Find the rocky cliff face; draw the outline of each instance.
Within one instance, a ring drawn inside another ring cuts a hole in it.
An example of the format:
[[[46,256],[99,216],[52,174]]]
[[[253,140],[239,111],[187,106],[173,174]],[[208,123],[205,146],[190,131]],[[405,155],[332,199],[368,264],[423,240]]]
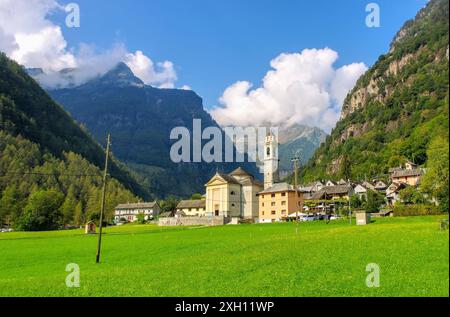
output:
[[[291,160],[294,157],[299,157],[301,165],[306,164],[320,145],[324,142],[327,135],[324,131],[316,127],[310,127],[302,125],[295,125],[279,131],[279,147],[280,171],[282,176],[291,173],[293,168]]]
[[[358,81],[345,100],[340,119],[330,136],[315,154],[302,175],[308,179],[319,177],[341,178],[343,161],[351,160],[353,178],[360,178],[385,174],[388,168],[408,159],[420,164],[426,164],[426,147],[435,134],[448,134],[448,41],[448,17],[449,5],[447,0],[433,0],[417,14],[414,20],[408,21],[396,35],[387,54],[380,56],[378,60]]]

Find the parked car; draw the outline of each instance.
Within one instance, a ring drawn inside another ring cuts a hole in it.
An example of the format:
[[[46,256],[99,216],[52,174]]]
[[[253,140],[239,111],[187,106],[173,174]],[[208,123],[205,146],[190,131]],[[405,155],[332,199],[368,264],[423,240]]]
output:
[[[330,220],[337,220],[341,219],[341,216],[339,215],[332,215],[330,218]]]
[[[316,217],[313,215],[304,215],[300,217],[300,221],[312,221],[316,220]]]

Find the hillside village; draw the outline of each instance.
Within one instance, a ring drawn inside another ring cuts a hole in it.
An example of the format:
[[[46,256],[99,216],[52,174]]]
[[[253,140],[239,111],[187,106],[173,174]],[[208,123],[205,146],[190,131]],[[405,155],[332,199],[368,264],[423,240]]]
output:
[[[289,183],[280,181],[277,154],[278,146],[274,135],[268,134],[265,141],[264,174],[264,181],[260,182],[256,177],[240,167],[227,174],[217,171],[205,185],[205,193],[198,199],[180,200],[175,210],[163,212],[158,202],[123,204],[119,204],[115,209],[115,223],[121,223],[138,221],[139,217],[145,220],[159,219],[161,225],[200,224],[210,224],[210,218],[222,218],[217,224],[248,222],[246,223],[267,223],[297,220],[321,220],[332,217],[336,219],[344,215],[348,215],[349,211],[364,211],[371,212],[377,216],[385,216],[392,215],[393,205],[404,202],[400,191],[410,188],[417,188],[420,184],[421,176],[425,173],[425,169],[419,167],[412,162],[408,161],[402,166],[390,169],[388,181],[379,180],[354,182],[342,179],[336,182],[329,180],[318,180],[308,184],[300,185],[296,188]]]
[[[298,217],[302,220],[342,217],[362,211],[377,215],[426,215],[448,213],[448,1],[433,0],[399,30],[389,48],[356,82],[343,101],[340,119],[326,137],[313,127],[308,131],[287,120],[267,123],[276,126],[285,124],[285,136],[277,140],[267,135],[264,163],[264,176],[259,178],[257,164],[250,162],[175,162],[170,159],[172,129],[179,126],[194,134],[194,119],[201,119],[205,126],[225,128],[207,112],[201,96],[192,90],[154,87],[143,82],[122,59],[96,77],[86,79],[82,84],[66,87],[45,87],[36,74],[45,74],[32,65],[21,65],[2,52],[0,58],[0,228],[19,231],[35,231],[79,228],[92,221],[98,224],[103,213],[105,223],[145,222],[158,219],[160,224],[194,224],[289,221]],[[302,164],[295,188],[289,161],[294,155]],[[108,171],[104,171],[105,161],[105,139],[110,133],[113,141]],[[62,73],[76,75],[78,69],[64,69]],[[305,134],[310,137],[299,142],[298,136]]]

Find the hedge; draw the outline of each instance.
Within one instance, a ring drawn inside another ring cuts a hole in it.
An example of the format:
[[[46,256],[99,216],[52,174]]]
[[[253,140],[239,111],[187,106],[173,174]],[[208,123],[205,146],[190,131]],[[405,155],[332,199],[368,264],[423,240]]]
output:
[[[439,215],[443,214],[439,209],[437,206],[428,204],[420,204],[410,205],[396,204],[393,209],[394,216],[414,216],[435,215]]]

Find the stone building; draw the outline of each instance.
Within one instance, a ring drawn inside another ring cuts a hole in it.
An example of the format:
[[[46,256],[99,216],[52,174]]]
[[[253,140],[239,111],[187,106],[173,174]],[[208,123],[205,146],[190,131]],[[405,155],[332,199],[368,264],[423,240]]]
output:
[[[146,220],[151,220],[157,217],[161,211],[160,205],[156,202],[132,203],[124,204],[120,204],[115,207],[115,222],[119,222],[124,219],[129,222],[133,222],[136,221],[139,214],[143,214]]]

